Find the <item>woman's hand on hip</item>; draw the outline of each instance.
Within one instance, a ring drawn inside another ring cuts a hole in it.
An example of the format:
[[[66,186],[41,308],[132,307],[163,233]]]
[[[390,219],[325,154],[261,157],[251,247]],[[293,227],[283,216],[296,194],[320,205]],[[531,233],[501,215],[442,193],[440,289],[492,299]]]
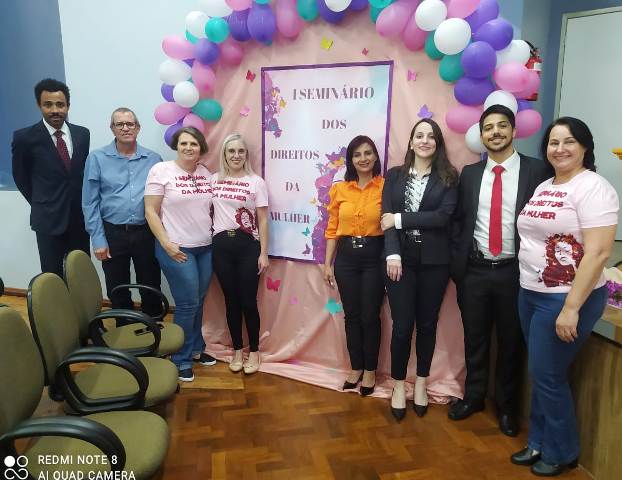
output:
[[[333,289],[335,288],[335,284],[334,271],[332,265],[324,265],[324,268],[323,277],[328,286]]]
[[[381,220],[381,227],[383,231],[385,231],[395,226],[395,217],[393,213],[386,213],[382,215]]]
[[[563,307],[556,320],[556,333],[559,338],[566,343],[570,343],[576,340],[578,336],[577,327],[579,316],[578,311]]]
[[[396,259],[387,260],[387,275],[389,279],[396,282],[400,280],[402,275],[402,267],[401,260]]]
[[[267,254],[261,254],[258,258],[258,275],[260,275],[265,271],[266,271],[269,266],[269,259]]]
[[[167,242],[163,247],[166,252],[172,259],[178,263],[184,263],[187,259],[187,255],[182,251],[180,249],[178,244],[171,242]]]

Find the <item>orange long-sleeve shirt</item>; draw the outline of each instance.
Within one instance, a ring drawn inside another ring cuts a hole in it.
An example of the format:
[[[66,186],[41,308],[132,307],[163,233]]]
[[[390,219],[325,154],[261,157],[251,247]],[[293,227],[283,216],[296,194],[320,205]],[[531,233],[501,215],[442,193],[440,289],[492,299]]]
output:
[[[362,190],[356,181],[340,182],[333,185],[329,193],[330,199],[328,207],[329,219],[325,234],[325,239],[333,239],[343,236],[382,236],[383,232],[380,225],[382,192],[384,184],[384,178],[376,175]]]

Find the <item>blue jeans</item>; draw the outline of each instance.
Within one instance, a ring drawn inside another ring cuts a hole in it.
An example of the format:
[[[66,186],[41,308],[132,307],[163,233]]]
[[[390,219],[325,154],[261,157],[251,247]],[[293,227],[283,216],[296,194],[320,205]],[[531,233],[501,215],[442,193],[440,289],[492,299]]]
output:
[[[193,362],[192,355],[204,351],[205,345],[201,332],[202,326],[202,317],[204,300],[211,280],[212,272],[212,250],[211,245],[191,248],[182,247],[179,249],[187,255],[187,260],[182,263],[178,263],[171,258],[161,246],[157,240],[155,246],[156,257],[169,284],[175,304],[174,322],[183,329],[185,338],[182,348],[170,357],[180,371],[192,367]]]
[[[531,406],[528,447],[540,451],[544,462],[548,464],[568,464],[579,456],[579,440],[574,410],[574,404],[568,380],[568,370],[581,347],[589,337],[596,322],[601,316],[606,304],[607,292],[605,287],[600,287],[591,293],[580,310],[577,328],[578,337],[573,343],[566,343],[559,339],[556,333],[555,324],[566,298],[566,293],[542,293],[520,288],[518,301],[521,324],[528,350],[528,366],[532,383]]]

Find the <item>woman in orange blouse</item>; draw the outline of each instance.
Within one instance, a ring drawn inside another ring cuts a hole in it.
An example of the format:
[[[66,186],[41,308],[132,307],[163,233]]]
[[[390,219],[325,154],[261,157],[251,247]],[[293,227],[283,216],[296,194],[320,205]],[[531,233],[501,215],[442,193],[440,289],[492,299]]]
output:
[[[383,246],[383,232],[380,225],[382,189],[384,185],[377,148],[368,136],[357,136],[349,144],[346,151],[346,170],[344,181],[334,184],[330,190],[329,219],[325,235],[327,242],[324,269],[324,279],[332,289],[337,282],[344,310],[346,339],[352,369],[342,389],[353,389],[361,382],[360,392],[363,397],[372,394],[375,386],[375,371],[377,367],[380,341],[380,309],[384,295],[382,250]],[[334,272],[332,264],[336,253]]]

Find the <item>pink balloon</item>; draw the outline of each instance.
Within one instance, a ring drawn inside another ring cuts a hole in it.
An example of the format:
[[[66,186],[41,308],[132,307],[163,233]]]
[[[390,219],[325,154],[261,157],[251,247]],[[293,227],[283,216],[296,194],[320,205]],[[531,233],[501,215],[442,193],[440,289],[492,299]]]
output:
[[[402,38],[406,47],[411,50],[415,51],[423,49],[427,36],[429,32],[427,32],[419,28],[415,20],[415,15],[412,15],[409,20],[404,29],[402,33]]]
[[[527,86],[529,78],[529,70],[523,65],[517,62],[511,62],[500,66],[496,69],[493,77],[497,85],[502,89],[511,92],[518,92],[524,90]]]
[[[522,90],[518,92],[514,93],[515,97],[519,99],[523,99],[528,98],[534,93],[538,92],[540,86],[541,80],[540,75],[535,71],[529,70],[527,86]]]
[[[182,107],[174,102],[166,102],[162,104],[155,108],[154,116],[157,122],[164,125],[171,125],[177,122],[189,112],[190,112],[190,108]]]
[[[515,118],[516,122],[516,138],[525,138],[535,134],[542,128],[542,117],[538,111],[531,109],[518,111]]]
[[[450,0],[447,4],[447,18],[464,18],[472,14],[477,8],[479,6],[480,0]]]
[[[231,38],[229,38],[220,44],[220,57],[223,63],[230,65],[239,65],[242,60],[244,52],[241,43],[237,42]]]
[[[192,80],[196,87],[201,90],[211,90],[216,80],[214,72],[208,65],[204,65],[197,61],[194,61],[192,68]]]
[[[182,125],[185,127],[192,127],[196,128],[203,133],[205,133],[205,125],[203,120],[197,115],[193,113],[188,113],[183,120]]]
[[[418,3],[411,0],[397,0],[396,2],[383,9],[376,21],[376,29],[379,35],[386,37],[396,37],[402,33],[411,17],[417,8]]]
[[[466,133],[472,125],[478,123],[483,110],[482,106],[469,106],[460,104],[447,111],[445,119],[447,126],[453,131],[459,133]]]
[[[165,54],[171,58],[181,60],[194,58],[194,45],[186,39],[173,35],[165,37],[162,41],[162,48]]]
[[[297,10],[297,4],[296,0],[280,0],[276,5],[276,17],[277,29],[284,37],[292,39],[296,38],[302,29],[304,23]]]
[[[225,3],[235,11],[238,11],[245,10],[251,7],[252,3],[253,3],[252,0],[225,0]]]

